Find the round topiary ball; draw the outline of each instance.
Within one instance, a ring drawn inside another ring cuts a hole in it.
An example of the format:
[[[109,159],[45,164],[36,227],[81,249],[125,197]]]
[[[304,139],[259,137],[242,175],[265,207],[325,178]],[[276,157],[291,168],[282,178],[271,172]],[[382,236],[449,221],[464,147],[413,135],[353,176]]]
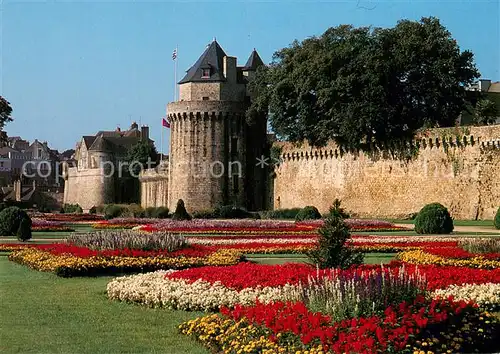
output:
[[[427,205],[422,208],[418,214],[415,219],[415,231],[420,234],[448,234],[452,232],[454,228],[453,221],[446,207],[445,207],[439,203],[433,203]]]
[[[499,208],[495,216],[494,223],[494,225],[496,229],[500,229],[500,208]]]
[[[297,213],[296,217],[296,221],[310,220],[319,219],[322,217],[319,211],[316,207],[312,206],[306,206]]]
[[[23,219],[25,219],[28,221],[24,224],[28,224],[31,229],[31,220],[27,213],[23,210],[17,207],[8,207],[0,212],[0,236],[12,236],[16,235]]]

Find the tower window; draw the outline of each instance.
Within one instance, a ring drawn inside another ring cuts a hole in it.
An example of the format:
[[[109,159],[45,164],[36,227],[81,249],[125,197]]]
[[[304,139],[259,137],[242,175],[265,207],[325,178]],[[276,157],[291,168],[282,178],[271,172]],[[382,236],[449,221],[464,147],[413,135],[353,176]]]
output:
[[[203,97],[202,98],[203,101],[208,101],[209,99],[209,97],[205,96]]]
[[[210,78],[210,70],[209,68],[206,68],[202,69],[202,78]]]

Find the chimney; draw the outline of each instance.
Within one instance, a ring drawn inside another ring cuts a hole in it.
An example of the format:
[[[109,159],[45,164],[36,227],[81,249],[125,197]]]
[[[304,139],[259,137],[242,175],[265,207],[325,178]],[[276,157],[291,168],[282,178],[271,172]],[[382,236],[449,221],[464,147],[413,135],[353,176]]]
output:
[[[14,188],[15,200],[18,202],[22,201],[21,200],[21,180],[16,180],[14,183]]]
[[[142,126],[141,129],[141,140],[148,141],[149,137],[149,127],[147,126]]]
[[[118,126],[116,129],[117,132],[121,132],[121,128]]]
[[[237,83],[237,68],[236,70],[237,61],[236,57],[231,57],[225,56],[223,59],[223,69],[224,75],[228,83],[233,84]]]

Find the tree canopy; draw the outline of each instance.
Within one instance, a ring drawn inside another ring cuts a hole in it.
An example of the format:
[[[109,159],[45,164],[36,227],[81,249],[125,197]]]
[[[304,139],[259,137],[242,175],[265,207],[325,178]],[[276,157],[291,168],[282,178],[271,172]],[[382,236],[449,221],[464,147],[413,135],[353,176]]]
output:
[[[10,104],[4,97],[0,96],[0,140],[6,140],[7,137],[3,129],[6,123],[10,122],[13,120],[11,116],[12,110]]]
[[[383,143],[413,138],[418,129],[453,125],[466,104],[466,87],[479,77],[471,51],[461,51],[457,43],[438,19],[430,17],[416,21],[402,20],[393,28],[384,29],[364,27],[360,28],[344,25],[328,29],[322,36],[309,38],[301,42],[296,41],[289,46],[276,52],[270,65],[259,69],[249,88],[254,97],[252,104],[247,113],[247,120],[251,122],[269,113],[270,124],[277,135],[286,140],[296,142],[307,140],[311,145],[322,146],[332,139],[340,144],[356,147],[365,142]]]
[[[153,167],[157,164],[158,156],[157,150],[153,144],[147,141],[142,140],[130,148],[127,157],[127,161],[130,165],[130,170],[133,174],[137,176],[143,167],[144,168]]]

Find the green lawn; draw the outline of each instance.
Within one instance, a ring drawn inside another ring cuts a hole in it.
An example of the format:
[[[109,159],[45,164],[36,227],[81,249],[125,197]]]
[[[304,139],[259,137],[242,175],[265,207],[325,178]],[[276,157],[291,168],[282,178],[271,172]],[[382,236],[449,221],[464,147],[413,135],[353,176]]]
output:
[[[108,300],[105,295],[106,284],[111,277],[87,278],[59,278],[52,274],[33,271],[8,261],[6,255],[0,255],[0,353],[197,353],[208,352],[195,342],[177,333],[177,325],[186,320],[197,317],[201,313],[152,309]]]
[[[282,264],[290,262],[299,263],[304,263],[308,262],[308,258],[302,254],[246,254],[246,259],[250,261],[262,264]],[[396,253],[365,253],[364,264],[373,264],[388,263],[395,258]]]

